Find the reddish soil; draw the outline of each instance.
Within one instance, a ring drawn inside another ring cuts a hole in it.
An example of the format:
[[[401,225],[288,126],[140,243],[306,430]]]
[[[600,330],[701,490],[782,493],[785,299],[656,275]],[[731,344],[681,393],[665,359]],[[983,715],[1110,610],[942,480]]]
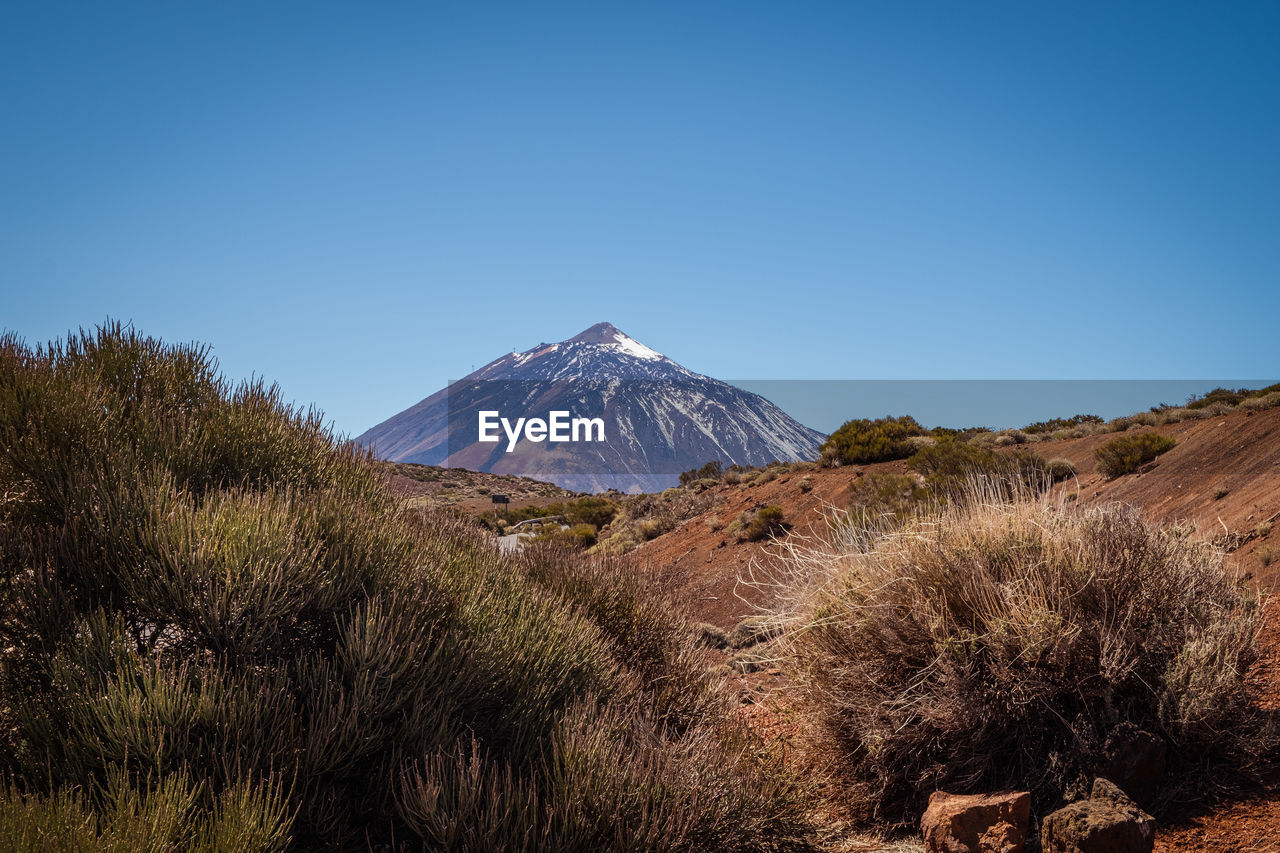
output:
[[[1130,432],[1159,431],[1176,437],[1177,445],[1139,473],[1108,481],[1094,472],[1094,450],[1118,436],[1115,433],[1028,445],[1047,459],[1071,459],[1080,474],[1057,487],[1061,498],[1073,492],[1082,506],[1120,501],[1136,505],[1152,520],[1193,524],[1197,535],[1226,546],[1228,568],[1242,573],[1266,592],[1280,591],[1280,407],[1152,428],[1137,428]],[[636,550],[633,557],[641,568],[662,574],[695,618],[726,630],[771,601],[769,589],[745,582],[768,573],[781,546],[739,542],[724,529],[744,511],[777,504],[793,527],[789,537],[823,535],[830,510],[847,505],[849,485],[859,471],[904,471],[904,462],[795,472],[756,486],[722,485],[713,487],[714,507]],[[1188,816],[1163,829],[1156,850],[1219,853],[1280,850],[1280,792],[1271,792],[1252,800],[1220,806],[1200,816]],[[786,745],[795,734],[785,722],[786,713],[766,698],[780,678],[775,670],[749,675],[739,684],[744,700],[743,713],[770,739]],[[1280,709],[1280,601],[1273,601],[1266,639],[1268,656],[1249,676],[1261,706]]]
[[[1058,486],[1060,493],[1075,492],[1083,506],[1121,501],[1139,506],[1147,517],[1157,521],[1192,523],[1201,537],[1212,539],[1229,532],[1245,542],[1228,557],[1229,568],[1250,573],[1268,590],[1280,589],[1280,407],[1152,428],[1137,428],[1130,433],[1157,431],[1176,437],[1178,444],[1141,472],[1109,481],[1094,472],[1093,451],[1119,436],[1115,433],[1026,445],[1047,459],[1064,458],[1074,462],[1079,476]],[[825,514],[848,503],[848,487],[859,471],[905,472],[904,462],[792,472],[759,486],[719,485],[710,490],[716,502],[712,508],[634,551],[638,564],[671,579],[695,617],[728,629],[765,602],[763,593],[739,581],[751,577],[753,567],[766,571],[778,547],[738,541],[725,528],[744,511],[777,504],[793,527],[791,536],[821,536],[826,530]],[[1267,520],[1273,521],[1270,535],[1254,537],[1255,528]],[[1257,552],[1271,548],[1277,556],[1265,567]],[[1226,495],[1213,497],[1224,488]]]

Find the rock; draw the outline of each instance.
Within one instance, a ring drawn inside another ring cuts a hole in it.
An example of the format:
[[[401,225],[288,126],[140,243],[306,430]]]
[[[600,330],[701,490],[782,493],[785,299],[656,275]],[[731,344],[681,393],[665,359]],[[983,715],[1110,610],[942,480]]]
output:
[[[1043,822],[1041,835],[1042,853],[1151,853],[1154,847],[1157,822],[1144,812],[1115,784],[1102,777],[1095,780],[1090,798],[1073,803],[1049,815]]]
[[[1165,772],[1167,747],[1164,740],[1129,723],[1122,723],[1109,733],[1103,749],[1104,759],[1097,768],[1097,775],[1111,781],[1142,807],[1150,808],[1154,801],[1160,781]]]
[[[980,795],[956,795],[937,790],[931,797],[921,823],[926,849],[930,853],[1022,853],[1025,847],[1031,802],[1029,792],[1010,792]]]

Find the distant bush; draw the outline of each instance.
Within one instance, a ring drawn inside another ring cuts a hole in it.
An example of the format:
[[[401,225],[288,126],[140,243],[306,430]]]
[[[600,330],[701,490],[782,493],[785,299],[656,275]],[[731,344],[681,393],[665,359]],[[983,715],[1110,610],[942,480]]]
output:
[[[874,420],[860,419],[848,421],[827,438],[822,447],[823,458],[832,463],[847,464],[864,464],[906,458],[916,449],[906,440],[914,436],[923,436],[928,432],[910,416]]]
[[[1236,406],[1244,399],[1254,394],[1250,389],[1241,389],[1233,390],[1219,387],[1208,392],[1201,397],[1193,397],[1186,403],[1186,408],[1194,410],[1206,408],[1216,403],[1221,403],[1231,406]]]
[[[1119,508],[1082,512],[1034,502],[1009,504],[990,499],[951,507],[940,520],[910,526],[909,534],[868,540],[856,535],[810,552],[793,548],[797,576],[812,578],[812,593],[791,636],[792,672],[819,724],[818,734],[850,790],[846,800],[863,803],[881,820],[915,823],[930,792],[937,791],[1031,790],[1038,810],[1059,803],[1067,790],[1087,783],[1105,756],[1107,738],[1129,724],[1166,740],[1173,772],[1160,783],[1187,788],[1213,763],[1247,769],[1276,744],[1275,729],[1250,702],[1244,676],[1258,656],[1256,634],[1263,614],[1246,587],[1228,579],[1216,550],[1143,523],[1133,509]]]
[[[708,462],[699,468],[688,470],[681,473],[678,478],[680,485],[688,485],[698,480],[707,479],[717,480],[723,475],[723,466],[720,461],[714,460]]]
[[[564,517],[569,524],[589,524],[599,528],[608,525],[618,513],[619,509],[617,502],[609,498],[601,497],[586,497],[567,501],[556,501],[538,504],[532,504],[517,508],[506,508],[491,514],[505,526],[512,526],[522,521],[557,516]]]
[[[1068,430],[1086,424],[1101,424],[1105,422],[1100,416],[1089,414],[1079,414],[1066,418],[1055,418],[1030,424],[1023,428],[1023,432],[1033,434],[1053,433],[1062,430]]]
[[[1115,439],[1095,451],[1098,472],[1110,480],[1135,471],[1144,464],[1151,461],[1175,446],[1176,442],[1172,437],[1160,433],[1150,432]]]
[[[682,523],[702,513],[713,505],[714,499],[709,492],[684,488],[672,488],[659,495],[652,494],[629,496],[622,499],[617,512],[609,526],[601,531],[601,536],[594,550],[602,553],[622,554],[675,528]]]
[[[1075,476],[1077,472],[1074,464],[1070,460],[1062,458],[1050,459],[1046,464],[1046,469],[1051,481],[1055,483],[1068,479]]]
[[[165,345],[116,324],[34,352],[9,336],[0,343],[0,729],[0,837],[25,849],[211,850],[608,850],[642,839],[647,850],[746,850],[800,847],[804,826],[794,794],[769,770],[704,679],[705,663],[693,657],[692,629],[640,575],[564,548],[537,545],[518,558],[501,558],[489,537],[461,519],[412,511],[388,491],[381,468],[325,430],[320,414],[297,414],[261,383],[226,386],[203,348]]]
[[[598,530],[593,524],[575,524],[563,528],[558,525],[551,525],[536,536],[534,540],[541,541],[559,543],[572,548],[584,549],[596,545]]]
[[[786,522],[783,511],[779,506],[770,505],[753,512],[744,512],[740,518],[741,526],[739,535],[742,540],[749,541],[757,541],[785,533],[789,526]]]
[[[1272,391],[1267,393],[1256,396],[1249,397],[1241,402],[1240,408],[1248,410],[1256,410],[1280,406],[1280,391]]]

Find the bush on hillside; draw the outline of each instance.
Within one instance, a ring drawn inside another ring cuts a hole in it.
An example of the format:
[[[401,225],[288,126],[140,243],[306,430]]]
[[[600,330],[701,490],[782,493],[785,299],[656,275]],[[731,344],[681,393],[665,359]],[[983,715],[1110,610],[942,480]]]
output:
[[[857,477],[850,485],[847,521],[864,528],[875,529],[896,527],[917,515],[934,502],[934,492],[915,477],[882,472],[876,472]]]
[[[719,480],[723,473],[723,464],[717,460],[712,460],[700,467],[682,472],[678,478],[680,485],[688,485],[702,479]]]
[[[1098,472],[1109,479],[1113,479],[1137,471],[1139,467],[1174,447],[1176,442],[1172,437],[1159,433],[1152,432],[1120,437],[1095,450]]]
[[[1070,460],[1062,458],[1050,459],[1046,464],[1046,469],[1051,482],[1056,483],[1068,479],[1075,476],[1077,472],[1074,464]]]
[[[1001,453],[978,445],[946,441],[920,450],[908,459],[908,468],[922,475],[926,487],[941,501],[959,501],[968,497],[976,480],[987,490],[997,492],[1006,500],[1015,496],[1043,491],[1050,482],[1050,475],[1044,459],[1029,449]]]
[[[782,509],[774,504],[754,511],[744,512],[739,519],[741,526],[739,536],[743,541],[758,541],[785,533],[789,528]]]
[[[1219,551],[1148,525],[1130,507],[1076,512],[1036,502],[1005,504],[993,499],[950,508],[939,522],[920,522],[901,533],[869,539],[851,532],[845,540],[810,551],[792,548],[796,576],[810,578],[811,598],[804,604],[792,637],[793,671],[852,802],[868,803],[868,817],[914,824],[931,791],[1031,790],[1038,811],[1054,807],[1068,790],[1087,782],[1103,759],[1107,738],[1128,724],[1161,736],[1170,748],[1171,772],[1162,785],[1200,780],[1208,764],[1246,766],[1275,745],[1274,726],[1262,720],[1248,699],[1244,675],[1257,657],[1256,635],[1263,613],[1246,588],[1226,578]]]
[[[1022,431],[1031,434],[1040,434],[1053,433],[1063,430],[1069,430],[1076,427],[1088,424],[1101,424],[1105,422],[1100,416],[1089,414],[1079,414],[1066,418],[1055,418],[1030,424],[1024,427]]]
[[[864,464],[906,458],[916,449],[907,441],[910,437],[928,435],[927,431],[909,415],[895,418],[889,417],[875,420],[859,419],[848,421],[828,437],[821,448],[823,459],[834,464]]]
[[[28,846],[56,843],[113,849],[368,850],[407,844],[432,850],[612,850],[638,839],[655,850],[760,850],[801,846],[800,809],[702,681],[705,665],[691,657],[692,631],[643,580],[564,549],[513,559],[500,557],[488,536],[463,521],[418,513],[393,497],[371,461],[333,439],[316,413],[297,414],[259,382],[227,387],[202,347],[164,345],[117,324],[37,351],[10,337],[0,341],[0,736],[0,836]]]

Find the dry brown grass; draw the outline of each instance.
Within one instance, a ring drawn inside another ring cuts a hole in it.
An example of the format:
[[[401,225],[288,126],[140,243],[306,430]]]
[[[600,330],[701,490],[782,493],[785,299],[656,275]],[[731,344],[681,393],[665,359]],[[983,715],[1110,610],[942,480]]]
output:
[[[1165,738],[1175,767],[1244,766],[1274,738],[1249,705],[1243,674],[1258,655],[1255,642],[1263,611],[1247,590],[1222,572],[1222,554],[1177,532],[1150,526],[1133,509],[1117,506],[1082,511],[1026,497],[1008,504],[979,489],[973,498],[892,532],[833,524],[833,541],[792,539],[782,571],[769,579],[786,603],[774,618],[785,624],[793,677],[834,776],[848,800],[865,803],[864,819],[912,823],[932,790],[1030,789],[1040,807],[1051,805],[1093,773],[1108,733],[1125,721]]]

